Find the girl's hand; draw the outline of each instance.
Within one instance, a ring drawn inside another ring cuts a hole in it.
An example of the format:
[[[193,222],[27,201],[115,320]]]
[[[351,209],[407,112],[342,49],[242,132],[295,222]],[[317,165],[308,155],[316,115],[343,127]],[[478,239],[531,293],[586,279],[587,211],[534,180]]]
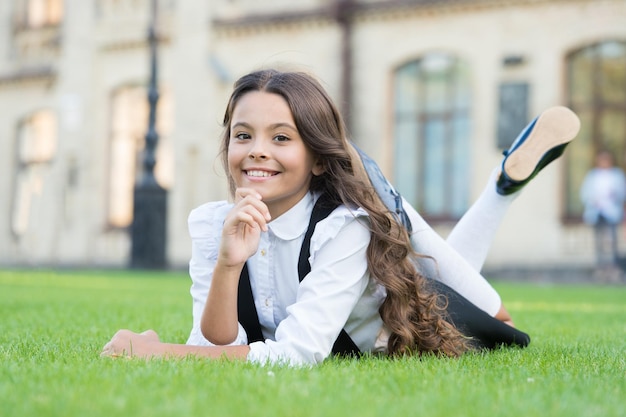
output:
[[[161,343],[156,332],[152,330],[148,330],[141,333],[136,333],[129,330],[119,330],[108,343],[104,346],[100,356],[105,357],[134,357],[147,358],[161,356],[162,352],[160,351]]]
[[[239,266],[247,261],[258,249],[261,231],[267,231],[267,224],[271,219],[267,205],[261,201],[261,195],[257,192],[248,188],[238,188],[235,194],[235,205],[225,218],[220,247],[218,261],[227,267]]]

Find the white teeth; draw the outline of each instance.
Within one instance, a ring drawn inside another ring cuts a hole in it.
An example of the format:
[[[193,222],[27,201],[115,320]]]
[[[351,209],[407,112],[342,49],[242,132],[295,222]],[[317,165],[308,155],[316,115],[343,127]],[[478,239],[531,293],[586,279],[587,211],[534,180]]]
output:
[[[260,171],[254,170],[252,171],[247,171],[247,175],[253,177],[268,177],[272,175],[270,172],[264,171]]]

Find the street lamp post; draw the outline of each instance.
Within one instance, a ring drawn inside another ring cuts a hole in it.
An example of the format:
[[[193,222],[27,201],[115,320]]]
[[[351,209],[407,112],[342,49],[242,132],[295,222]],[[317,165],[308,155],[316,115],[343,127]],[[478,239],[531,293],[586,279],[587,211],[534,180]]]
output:
[[[157,183],[154,173],[154,167],[156,163],[155,151],[158,141],[158,134],[156,130],[156,109],[159,96],[157,84],[157,47],[158,41],[156,31],[157,9],[157,0],[151,0],[151,16],[148,34],[148,39],[150,51],[150,79],[148,92],[149,110],[148,128],[145,138],[145,147],[143,161],[143,171],[134,188],[134,212],[131,230],[132,245],[131,254],[131,267],[145,269],[161,269],[166,267],[166,221],[167,191]]]

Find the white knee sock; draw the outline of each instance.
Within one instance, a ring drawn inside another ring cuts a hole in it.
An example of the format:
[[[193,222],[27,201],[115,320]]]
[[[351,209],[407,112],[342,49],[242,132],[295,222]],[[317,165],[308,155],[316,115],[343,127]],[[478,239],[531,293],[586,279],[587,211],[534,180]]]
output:
[[[495,169],[491,175],[484,190],[476,201],[462,217],[448,236],[447,241],[477,272],[481,270],[496,232],[513,200],[519,196],[519,192],[504,196],[497,193],[495,185],[500,169]]]
[[[420,260],[419,264],[422,273],[431,278],[436,279],[451,287],[481,309],[493,316],[498,312],[501,306],[500,296],[481,274],[480,270],[498,226],[510,204],[519,192],[509,196],[501,196],[494,190],[497,171],[492,174],[484,191],[476,202],[461,219],[448,240],[444,241],[407,202],[403,202],[413,227],[411,241],[414,249],[419,253],[431,257]]]

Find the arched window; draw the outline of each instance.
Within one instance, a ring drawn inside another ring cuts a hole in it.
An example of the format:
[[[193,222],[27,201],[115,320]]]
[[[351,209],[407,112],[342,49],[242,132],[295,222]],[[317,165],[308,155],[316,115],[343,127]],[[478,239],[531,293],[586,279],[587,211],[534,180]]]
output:
[[[583,208],[579,196],[579,191],[584,175],[592,166],[595,153],[601,149],[608,149],[614,154],[617,164],[626,169],[626,41],[611,40],[594,44],[575,51],[568,55],[566,63],[567,69],[567,84],[568,105],[581,118],[581,130],[577,138],[569,147],[566,161],[565,190],[565,217],[569,219],[580,219]]]
[[[108,206],[108,223],[113,227],[126,227],[131,224],[133,217],[133,193],[135,184],[143,169],[143,152],[148,124],[148,115],[149,107],[146,88],[138,86],[124,86],[113,92],[112,99]],[[155,177],[160,185],[165,188],[169,188],[173,183],[173,153],[168,138],[172,128],[172,112],[170,96],[166,91],[159,97],[157,109],[157,132],[160,136],[156,151]]]
[[[459,218],[467,209],[469,198],[469,185],[470,93],[467,66],[454,56],[442,53],[431,53],[397,69],[394,75],[394,183],[402,195],[419,210],[422,215],[432,220],[449,220]]]
[[[18,238],[26,233],[31,226],[34,210],[38,205],[38,200],[46,186],[49,164],[55,156],[57,147],[57,120],[55,114],[49,110],[40,110],[30,115],[21,121],[17,129],[17,168],[15,178],[13,203],[11,221],[11,228],[14,235]]]

